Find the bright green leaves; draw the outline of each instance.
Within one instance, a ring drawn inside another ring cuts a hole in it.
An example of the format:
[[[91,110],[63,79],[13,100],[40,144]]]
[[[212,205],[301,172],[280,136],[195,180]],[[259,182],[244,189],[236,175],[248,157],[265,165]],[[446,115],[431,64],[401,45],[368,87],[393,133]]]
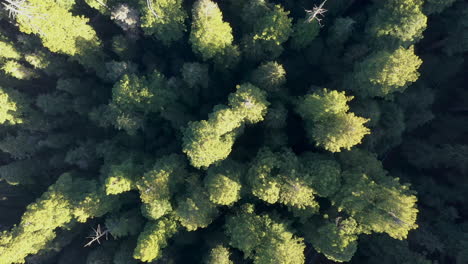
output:
[[[23,55],[14,47],[13,43],[6,38],[0,34],[0,67],[5,74],[20,80],[27,80],[38,77],[37,73],[29,67],[27,67],[19,60],[23,59]],[[27,61],[29,59],[25,58]]]
[[[189,42],[192,44],[192,50],[204,60],[204,61],[212,59],[216,61],[221,61],[226,56],[233,56],[237,54],[231,53],[238,48],[232,45],[233,40],[232,29],[228,23],[223,21],[222,13],[217,4],[209,0],[199,0],[194,4],[192,12],[193,19]]]
[[[193,166],[198,167],[206,167],[219,160],[225,159],[230,153],[235,140],[236,133],[232,131],[224,134],[219,135],[215,133],[216,128],[215,126],[204,120],[196,122],[190,122],[184,133],[184,138],[183,151],[189,158]],[[234,122],[234,124],[239,124],[238,122]]]
[[[252,31],[244,37],[243,41],[244,45],[243,47],[244,53],[248,54],[250,59],[254,60],[269,59],[273,59],[278,57],[282,53],[283,49],[281,45],[288,40],[293,31],[292,26],[292,19],[288,17],[290,11],[286,11],[279,5],[274,5],[261,1],[253,1],[243,9],[253,9],[243,14],[243,18],[251,23],[252,23]],[[252,11],[256,14],[251,14]]]
[[[421,39],[423,31],[424,31],[427,25],[427,18],[422,11],[423,0],[390,0],[378,5],[378,10],[370,18],[366,29],[373,38],[382,39],[383,42],[393,41],[397,45],[409,45]]]
[[[234,264],[234,262],[233,262],[229,259],[230,255],[229,249],[226,248],[220,245],[216,246],[217,247],[212,248],[209,255],[205,261],[205,264]]]
[[[165,91],[166,81],[163,75],[156,71],[147,78],[134,75],[124,75],[122,79],[112,88],[112,103],[121,110],[126,111],[151,112],[156,112],[160,110],[166,102],[171,100],[171,94]]]
[[[344,167],[342,188],[332,199],[338,208],[345,211],[356,220],[365,233],[376,232],[380,233],[384,232],[397,239],[405,239],[410,230],[417,228],[416,219],[418,211],[416,207],[416,198],[413,191],[410,190],[408,185],[399,184],[398,178],[389,177],[379,161],[372,155],[363,151],[354,150],[342,154],[341,158]]]
[[[315,192],[307,181],[303,174],[299,160],[291,151],[277,152],[273,152],[268,149],[261,149],[252,163],[247,175],[248,182],[252,190],[252,194],[262,200],[270,204],[279,203],[286,205],[292,208],[307,210],[314,213],[318,208],[318,204],[314,199]]]
[[[221,205],[231,205],[235,202],[240,199],[240,191],[242,186],[240,180],[243,171],[243,167],[239,164],[229,160],[227,160],[217,166],[213,166],[208,169],[207,174],[204,180],[204,184],[209,196],[210,201],[216,204]]]
[[[229,95],[229,107],[222,105],[215,106],[214,112],[210,114],[208,120],[204,120],[195,122],[190,122],[188,126],[184,131],[183,144],[183,151],[189,158],[192,165],[198,168],[203,167],[207,167],[217,161],[225,159],[230,153],[238,132],[236,130],[245,124],[243,123],[252,124],[262,121],[269,104],[266,100],[266,93],[251,84],[244,84],[237,87],[237,91]]]
[[[342,149],[348,150],[360,143],[365,135],[370,134],[370,130],[363,125],[369,120],[355,115],[352,113],[343,113],[333,116],[329,116],[326,118],[315,124],[310,137],[316,142],[316,145],[332,152],[338,152]]]
[[[422,61],[418,56],[414,54],[414,47],[412,46],[408,49],[401,47],[393,51],[382,50],[374,53],[355,65],[353,73],[349,80],[350,84],[350,89],[356,92],[359,97],[375,97],[392,98],[391,95],[396,92],[403,92],[409,85],[417,80],[419,76],[418,69],[421,65]]]
[[[114,195],[129,191],[135,188],[135,181],[141,172],[141,168],[134,163],[131,159],[129,159],[120,164],[115,164],[111,165],[107,170],[106,174],[105,187],[107,195]]]
[[[55,0],[29,0],[26,5],[25,11],[20,13],[16,18],[21,31],[28,34],[32,33],[37,35],[41,38],[43,45],[51,51],[73,56],[82,64],[96,69],[100,66],[96,64],[97,54],[100,53],[101,44],[93,28],[87,24],[88,19],[78,16],[74,16],[68,9],[56,4]]]
[[[0,41],[0,58],[5,59],[11,59],[18,60],[22,57],[20,53],[14,48],[13,44],[10,43],[6,41]]]
[[[178,206],[174,212],[181,225],[185,227],[189,231],[193,231],[200,228],[204,228],[211,224],[218,214],[218,211],[215,204],[210,201],[210,199],[197,175],[191,175],[190,178],[186,179],[187,183],[186,189],[187,191],[186,195],[181,195],[178,201]]]
[[[268,101],[266,101],[266,93],[255,86],[248,83],[240,85],[236,87],[236,92],[229,95],[229,105],[236,115],[242,118],[243,121],[249,124],[254,124],[259,122],[263,120],[266,113],[269,105]]]
[[[252,258],[254,264],[282,263],[289,264],[300,264],[304,263],[304,252],[305,246],[302,239],[295,237],[284,222],[279,222],[274,220],[268,215],[255,215],[252,205],[244,205],[241,212],[236,215],[227,218],[226,225],[226,232],[230,239],[230,245],[242,251],[246,258]]]
[[[0,241],[0,263],[24,263],[24,258],[30,254],[35,254],[56,237],[55,229],[62,227],[74,220],[82,222],[91,217],[98,217],[114,209],[117,204],[115,198],[107,198],[103,192],[97,186],[97,182],[74,177],[68,173],[60,176],[56,183],[50,186],[47,192],[44,193],[36,202],[29,205],[26,210],[19,225],[12,228],[12,230],[3,232]]]
[[[165,45],[168,46],[173,42],[181,39],[186,29],[184,22],[187,17],[186,13],[182,6],[183,0],[149,0],[152,10],[149,9],[147,1],[142,1],[140,2],[142,14],[141,21],[141,27],[146,35],[153,35]]]
[[[347,103],[354,98],[351,96],[346,96],[344,92],[340,92],[332,90],[323,89],[319,91],[312,94],[306,95],[303,101],[299,103],[297,109],[300,114],[304,117],[308,117],[311,121],[317,122],[331,115],[337,115],[341,113],[346,113],[349,109]]]
[[[172,211],[171,198],[180,182],[186,177],[185,162],[183,158],[174,154],[172,155],[163,157],[157,161],[151,170],[145,173],[141,179],[137,181],[136,186],[140,193],[140,197],[143,203],[142,208],[143,214],[146,218],[155,220]]]
[[[325,255],[330,260],[338,262],[345,262],[350,261],[357,248],[357,240],[359,232],[356,221],[352,218],[344,219],[337,217],[334,222],[325,221],[321,221],[325,223],[319,226],[311,226],[306,232],[306,239],[311,242],[315,250]]]
[[[26,67],[17,61],[11,60],[9,60],[5,62],[1,68],[6,74],[20,80],[28,80],[34,78],[32,77],[36,77],[34,71]]]
[[[91,115],[92,119],[105,126],[109,123],[118,129],[122,129],[131,135],[135,134],[137,130],[143,127],[145,117],[150,113],[160,113],[165,110],[165,107],[175,101],[176,93],[170,90],[167,84],[167,81],[163,75],[157,71],[155,71],[147,76],[138,76],[133,74],[125,75],[113,86],[112,93],[112,99],[108,106],[104,106],[104,108],[95,110]]]
[[[18,92],[14,90],[6,89],[0,87],[0,125],[5,123],[9,124],[13,124],[22,123],[21,113],[19,104],[14,99],[22,96]]]
[[[137,246],[134,251],[134,258],[140,260],[144,262],[149,262],[159,258],[161,255],[161,250],[167,246],[169,240],[173,235],[177,233],[178,229],[178,225],[176,221],[170,218],[162,218],[154,222],[147,222],[143,231],[138,237]]]
[[[363,137],[371,132],[364,125],[368,120],[364,118],[356,116],[352,113],[347,112],[349,108],[347,102],[354,98],[345,96],[344,92],[330,91],[324,89],[312,94],[307,95],[298,103],[297,110],[306,123],[306,130],[310,138],[315,141],[316,145],[332,152],[338,152],[342,149],[349,149],[355,145],[360,143]]]
[[[370,177],[362,173],[345,171],[343,174],[344,183],[340,192],[332,199],[340,209],[345,211],[353,217],[363,228],[364,232],[384,232],[397,239],[402,239],[406,238],[409,231],[418,227],[415,223],[418,210],[415,208],[416,198],[414,195],[410,194],[407,186],[389,185],[384,183],[380,184],[371,179]]]
[[[260,216],[254,214],[254,206],[249,204],[250,205],[242,205],[241,212],[236,215],[230,217],[226,219],[226,233],[230,239],[230,245],[235,248],[243,252],[246,258],[252,257],[253,253],[258,246],[262,243],[262,239],[264,235],[263,230],[262,220]]]

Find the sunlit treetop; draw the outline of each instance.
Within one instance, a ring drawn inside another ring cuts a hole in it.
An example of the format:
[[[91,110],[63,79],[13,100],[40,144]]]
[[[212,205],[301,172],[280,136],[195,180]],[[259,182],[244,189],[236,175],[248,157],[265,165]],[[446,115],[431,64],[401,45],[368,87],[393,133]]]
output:
[[[141,22],[141,27],[146,35],[153,35],[165,45],[169,45],[173,42],[181,39],[186,30],[185,21],[187,17],[186,11],[182,7],[183,0],[151,0],[147,1],[140,1],[140,9],[142,13]]]
[[[100,42],[93,28],[87,24],[88,19],[78,16],[73,16],[68,9],[56,4],[55,0],[31,0],[27,2],[23,2],[23,7],[20,12],[16,15],[16,19],[19,24],[21,31],[28,34],[32,33],[40,36],[43,42],[43,45],[53,52],[58,52],[69,55],[85,55],[84,52],[90,48],[99,48]],[[62,26],[57,27],[57,23]]]
[[[369,32],[370,36],[387,45],[389,42],[398,45],[409,45],[421,39],[423,31],[426,29],[427,23],[427,17],[422,13],[423,1],[421,0],[391,0],[376,4],[377,11],[370,17],[366,30]]]
[[[302,238],[296,237],[291,231],[288,225],[283,222],[279,222],[268,215],[259,215],[255,213],[252,205],[244,204],[238,213],[227,218],[225,228],[230,241],[231,246],[238,249],[244,253],[245,257],[253,259],[253,263],[258,264],[276,263],[299,264],[304,263],[304,252],[305,246]]]
[[[1,87],[0,88],[0,124],[8,123],[11,124],[22,123],[21,110],[19,109],[20,105],[18,105],[14,98],[22,97],[17,91],[13,90],[7,90]]]
[[[229,56],[228,52],[232,45],[233,40],[232,29],[228,23],[223,21],[223,16],[221,11],[216,3],[209,0],[198,0],[194,5],[192,11],[193,18],[191,31],[189,40],[192,45],[193,51],[205,61],[215,58]]]
[[[369,120],[358,116],[351,112],[348,112],[349,108],[347,103],[353,99],[353,97],[347,97],[344,92],[331,91],[323,89],[303,97],[297,104],[297,111],[305,121],[305,127],[310,139],[314,141],[316,145],[332,152],[339,152],[343,149],[350,149],[361,142],[362,138],[370,132],[368,128],[363,125]]]
[[[360,62],[355,65],[353,73],[346,85],[349,85],[349,89],[354,90],[359,97],[375,97],[392,98],[392,94],[396,92],[403,92],[409,85],[417,80],[419,76],[418,70],[423,61],[414,53],[414,45],[406,49],[401,47],[395,50],[380,50],[370,55]]]
[[[209,114],[208,119],[189,123],[187,127],[184,131],[183,144],[183,151],[186,153],[194,167],[207,167],[217,161],[225,159],[230,153],[239,129],[245,124],[252,124],[257,123],[263,120],[266,114],[269,103],[266,99],[266,93],[253,85],[247,83],[237,86],[236,92],[230,94],[228,98],[228,103],[229,107],[224,105],[218,105],[214,107],[213,112]]]

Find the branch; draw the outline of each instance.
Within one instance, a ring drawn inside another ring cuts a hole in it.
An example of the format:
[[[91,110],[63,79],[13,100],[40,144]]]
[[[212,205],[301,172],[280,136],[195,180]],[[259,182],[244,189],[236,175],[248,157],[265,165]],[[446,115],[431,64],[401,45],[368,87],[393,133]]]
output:
[[[323,17],[325,12],[327,12],[327,10],[323,8],[324,4],[328,1],[326,0],[325,0],[317,7],[315,4],[312,10],[305,10],[307,15],[307,17],[306,21],[309,23],[313,21],[314,20],[316,20],[322,28],[323,25],[321,24],[322,18],[319,18],[319,16],[321,16]]]
[[[86,238],[91,239],[86,245],[85,243],[84,247],[86,247],[91,246],[93,243],[97,241],[99,245],[100,243],[99,239],[105,236],[105,237],[107,241],[108,237],[109,230],[105,229],[107,230],[102,231],[100,225],[98,225],[97,229],[94,229],[93,227],[94,234]]]
[[[152,0],[146,0],[147,2],[148,9],[149,9],[156,18],[159,18],[159,16],[153,8],[152,4]]]

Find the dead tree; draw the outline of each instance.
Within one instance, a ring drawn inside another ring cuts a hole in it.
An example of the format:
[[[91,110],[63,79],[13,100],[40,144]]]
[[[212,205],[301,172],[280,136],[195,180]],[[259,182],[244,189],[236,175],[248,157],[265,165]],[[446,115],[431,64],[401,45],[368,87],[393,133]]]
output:
[[[324,4],[328,1],[326,0],[325,0],[318,6],[314,5],[314,6],[312,10],[305,10],[306,12],[307,17],[306,21],[309,23],[315,20],[318,22],[321,27],[323,26],[321,23],[321,22],[323,18],[318,17],[321,16],[323,17],[325,12],[327,12],[327,10],[323,8]]]
[[[100,244],[100,240],[99,239],[105,236],[106,241],[108,238],[109,230],[101,230],[101,228],[99,224],[98,225],[96,229],[92,228],[94,232],[94,234],[90,236],[86,237],[91,240],[83,246],[86,247],[90,246],[95,242],[97,242],[99,244]]]

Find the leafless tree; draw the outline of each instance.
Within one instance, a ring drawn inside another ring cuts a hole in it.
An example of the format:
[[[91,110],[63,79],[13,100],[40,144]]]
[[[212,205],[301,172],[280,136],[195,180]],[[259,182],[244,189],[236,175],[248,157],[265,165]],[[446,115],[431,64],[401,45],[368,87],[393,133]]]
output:
[[[83,246],[86,247],[90,246],[95,242],[97,242],[99,245],[100,243],[100,239],[103,237],[105,237],[106,241],[108,238],[109,230],[105,229],[106,230],[102,230],[100,225],[98,224],[97,228],[92,228],[94,233],[90,236],[86,237],[91,240],[86,244]]]
[[[313,9],[311,10],[304,10],[306,11],[307,17],[306,21],[309,23],[315,20],[319,23],[320,26],[324,26],[321,23],[321,22],[323,18],[318,17],[321,16],[323,17],[325,12],[327,12],[328,11],[324,8],[323,7],[327,0],[325,0],[318,6],[314,5]]]

